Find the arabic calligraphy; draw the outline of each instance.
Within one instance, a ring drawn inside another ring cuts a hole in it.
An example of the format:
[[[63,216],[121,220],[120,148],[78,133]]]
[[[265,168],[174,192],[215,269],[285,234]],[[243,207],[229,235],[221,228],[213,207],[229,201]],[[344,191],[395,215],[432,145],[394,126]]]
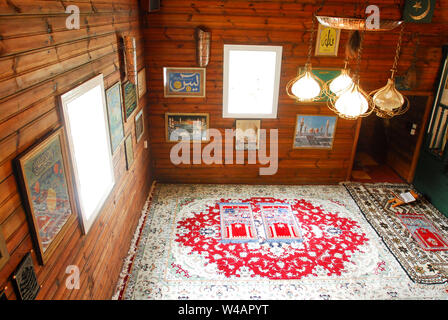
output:
[[[172,92],[183,92],[181,93],[199,92],[201,85],[200,73],[187,73],[177,72],[175,73],[169,73],[169,90]]]

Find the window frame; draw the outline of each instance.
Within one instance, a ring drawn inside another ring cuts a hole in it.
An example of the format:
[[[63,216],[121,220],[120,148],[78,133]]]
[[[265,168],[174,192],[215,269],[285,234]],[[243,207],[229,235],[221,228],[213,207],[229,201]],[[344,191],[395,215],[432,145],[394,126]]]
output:
[[[223,118],[250,119],[276,119],[278,116],[278,107],[280,87],[280,82],[282,62],[283,46],[259,45],[239,45],[225,44],[224,47],[223,74]],[[274,88],[272,106],[271,110],[272,112],[268,114],[252,113],[230,113],[228,104],[229,100],[229,56],[231,51],[257,51],[276,52],[276,58]]]
[[[111,146],[109,138],[110,137],[106,99],[103,74],[101,74],[83,83],[69,91],[59,97],[59,102],[64,123],[69,155],[72,174],[75,187],[76,202],[78,210],[78,214],[81,220],[82,233],[87,234],[96,219],[103,208],[109,196],[111,195],[116,183]],[[68,104],[89,92],[97,87],[100,88],[102,103],[102,107],[103,117],[102,122],[104,126],[106,137],[105,145],[108,151],[107,155],[109,164],[111,182],[105,188],[101,195],[95,208],[88,218],[84,208],[84,204],[80,190],[81,184],[78,170],[78,166],[73,137],[71,130],[70,118],[68,112]]]

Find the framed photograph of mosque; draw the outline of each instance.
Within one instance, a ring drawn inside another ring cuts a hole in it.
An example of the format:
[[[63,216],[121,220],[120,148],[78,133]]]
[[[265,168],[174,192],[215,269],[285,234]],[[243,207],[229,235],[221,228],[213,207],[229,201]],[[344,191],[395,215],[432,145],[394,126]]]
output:
[[[337,125],[337,116],[325,115],[309,115],[299,114],[296,118],[295,132],[294,133],[293,149],[332,149]]]

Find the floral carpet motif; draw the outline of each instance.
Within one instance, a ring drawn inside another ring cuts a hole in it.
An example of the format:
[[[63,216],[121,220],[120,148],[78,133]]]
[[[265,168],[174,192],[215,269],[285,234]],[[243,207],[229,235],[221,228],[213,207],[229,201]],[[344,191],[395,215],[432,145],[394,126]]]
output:
[[[448,219],[428,202],[422,198],[413,203],[393,208],[387,201],[393,197],[391,192],[398,194],[409,191],[411,186],[407,184],[375,184],[345,183],[346,187],[368,221],[376,231],[412,280],[418,283],[431,284],[444,283],[448,282],[448,251],[429,251],[422,248],[423,234],[420,234],[420,241],[416,238],[416,234],[412,234],[412,230],[409,218],[422,215],[432,228],[427,230],[433,230],[446,239],[448,235]],[[407,215],[408,219],[403,220]]]
[[[424,285],[413,283],[363,216],[343,186],[253,186],[231,185],[158,185],[150,208],[144,211],[119,282],[115,299],[353,299],[406,299],[410,298],[447,299],[446,285]],[[220,203],[250,203],[258,240],[245,243],[224,243],[221,236],[220,213]],[[261,205],[271,203],[289,205],[302,233],[302,241],[268,241],[262,218]]]

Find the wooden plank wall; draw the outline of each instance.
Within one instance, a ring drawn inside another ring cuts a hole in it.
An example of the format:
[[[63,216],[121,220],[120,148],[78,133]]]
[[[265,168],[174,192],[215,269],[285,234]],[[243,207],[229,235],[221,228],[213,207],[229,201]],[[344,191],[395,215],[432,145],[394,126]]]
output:
[[[300,113],[315,114],[332,114],[325,105],[310,104],[298,105],[286,95],[284,88],[289,80],[295,76],[297,69],[305,64],[311,25],[311,15],[320,1],[298,1],[290,0],[274,1],[162,0],[160,12],[148,14],[145,20],[146,62],[149,67],[150,99],[151,145],[154,152],[154,174],[157,180],[169,182],[238,183],[332,183],[347,179],[351,166],[357,130],[357,121],[339,120],[334,147],[332,151],[292,150],[292,144],[296,114]],[[169,160],[170,144],[165,143],[164,113],[169,112],[204,112],[210,114],[210,127],[222,130],[234,127],[234,119],[222,119],[222,76],[224,44],[283,45],[283,55],[278,118],[271,120],[262,120],[262,128],[269,129],[279,128],[279,172],[273,176],[259,176],[259,165],[188,165],[174,166]],[[414,47],[411,38],[411,32],[419,32],[421,47],[418,64],[421,90],[432,91],[441,56],[441,44],[447,41],[447,22],[448,4],[438,1],[432,25],[406,25],[400,69],[402,73],[410,64]],[[208,27],[212,31],[211,57],[207,72],[207,95],[205,99],[191,98],[163,98],[163,67],[187,67],[196,66],[195,53],[194,28],[200,25]],[[362,87],[369,91],[385,85],[393,61],[398,33],[394,32],[367,33],[365,38],[364,51],[360,72]],[[321,15],[340,15],[353,16],[355,1],[343,0],[328,0],[321,11]],[[312,57],[313,67],[342,67],[348,32],[342,31],[338,57]],[[381,8],[381,18],[400,19],[403,1],[379,0],[374,3]]]
[[[0,221],[11,257],[9,261],[0,272],[0,289],[6,286],[7,297],[14,300],[15,296],[9,277],[25,254],[33,248],[28,225],[12,170],[12,160],[51,129],[61,125],[61,118],[58,112],[57,96],[100,73],[104,73],[106,89],[119,80],[117,34],[135,36],[137,40],[139,70],[144,64],[144,40],[141,32],[138,0],[78,0],[74,1],[0,0]],[[33,256],[39,281],[42,287],[37,299],[107,299],[112,296],[120,271],[151,183],[151,161],[149,150],[143,148],[143,141],[148,139],[148,129],[141,141],[136,145],[134,127],[134,116],[125,125],[126,134],[133,133],[136,160],[130,171],[126,170],[123,144],[113,157],[117,183],[103,210],[87,236],[82,236],[78,221],[70,226],[67,234],[46,266],[38,266],[34,252]],[[65,7],[71,4],[79,5],[81,13],[81,25],[79,30],[67,30],[65,26],[66,18]],[[80,269],[81,289],[70,291],[65,288],[66,270],[67,265],[77,265]],[[143,96],[139,106],[148,114],[147,97]]]

